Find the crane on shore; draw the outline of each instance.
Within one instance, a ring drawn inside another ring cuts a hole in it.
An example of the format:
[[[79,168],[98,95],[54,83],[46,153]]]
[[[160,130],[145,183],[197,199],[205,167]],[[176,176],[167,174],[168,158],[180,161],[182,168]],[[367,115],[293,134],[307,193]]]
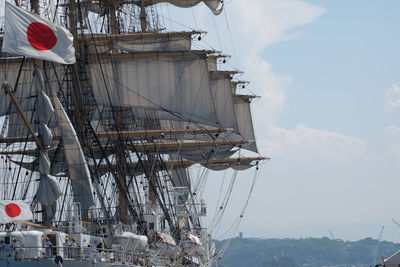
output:
[[[384,225],[383,225],[380,230],[376,246],[373,250],[372,257],[372,258],[374,262],[374,264],[378,262],[378,259],[377,258],[379,250],[380,244],[382,238],[384,227]]]

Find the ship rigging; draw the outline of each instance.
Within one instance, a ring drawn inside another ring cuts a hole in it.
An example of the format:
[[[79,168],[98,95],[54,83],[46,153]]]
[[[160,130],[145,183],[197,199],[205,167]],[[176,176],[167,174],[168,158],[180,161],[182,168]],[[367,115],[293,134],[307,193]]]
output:
[[[3,52],[0,59],[0,72],[3,79],[0,95],[0,114],[2,121],[0,136],[0,153],[2,160],[2,171],[0,199],[9,201],[22,200],[29,203],[34,221],[0,225],[0,239],[7,244],[3,249],[12,249],[12,238],[24,243],[24,249],[14,247],[14,257],[0,256],[0,266],[33,266],[30,260],[41,259],[44,265],[51,264],[58,257],[58,264],[64,260],[64,266],[115,266],[209,266],[221,256],[212,245],[210,232],[216,229],[222,218],[233,188],[237,171],[259,166],[266,158],[258,155],[250,107],[250,102],[258,96],[241,94],[238,89],[248,83],[237,79],[238,70],[221,70],[218,65],[229,57],[216,50],[193,50],[193,42],[202,38],[204,31],[167,32],[157,13],[157,6],[170,4],[182,8],[190,8],[202,2],[215,16],[223,12],[223,0],[104,0],[92,1],[82,0],[32,1],[14,0],[12,8],[32,12],[69,30],[72,36],[76,62],[72,64],[62,64],[31,55],[22,55]],[[207,215],[207,207],[201,196],[208,170],[220,171],[233,168],[235,174],[228,186],[227,194],[221,200],[221,205],[209,229],[204,226],[201,218]],[[66,248],[64,240],[75,239],[75,246]],[[200,177],[193,177],[192,168],[201,168]],[[44,239],[53,243],[52,249],[45,250]],[[252,151],[253,156],[242,156],[242,150]],[[248,198],[240,214],[240,220],[248,203]],[[250,192],[254,189],[255,176]],[[94,243],[100,247],[92,249]]]

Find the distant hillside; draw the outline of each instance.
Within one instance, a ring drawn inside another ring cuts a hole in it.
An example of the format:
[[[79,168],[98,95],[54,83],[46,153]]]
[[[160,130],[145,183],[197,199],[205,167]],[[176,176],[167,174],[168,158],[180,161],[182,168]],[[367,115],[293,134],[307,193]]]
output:
[[[230,267],[262,267],[294,267],[307,266],[311,267],[330,266],[373,266],[377,263],[381,262],[381,256],[387,258],[400,249],[400,244],[385,241],[379,242],[376,240],[368,238],[353,242],[338,240],[334,240],[326,238],[288,239],[266,239],[244,238],[236,238],[232,239],[230,245],[220,263],[220,265]],[[215,241],[216,246],[218,251],[226,244],[227,240],[222,241]]]

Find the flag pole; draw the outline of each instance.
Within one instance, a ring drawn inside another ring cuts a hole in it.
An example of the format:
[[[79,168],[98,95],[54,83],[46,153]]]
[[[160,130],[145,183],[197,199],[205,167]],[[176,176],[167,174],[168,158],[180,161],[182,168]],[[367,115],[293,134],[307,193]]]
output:
[[[34,223],[25,221],[16,221],[18,222],[13,222],[13,223],[22,225],[34,227],[40,229],[49,229],[49,227],[48,226],[44,226],[39,224]]]

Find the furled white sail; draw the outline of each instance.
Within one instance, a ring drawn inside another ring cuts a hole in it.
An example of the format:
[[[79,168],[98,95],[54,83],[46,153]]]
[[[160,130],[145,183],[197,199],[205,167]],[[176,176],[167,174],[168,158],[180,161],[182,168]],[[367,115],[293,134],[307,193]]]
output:
[[[188,8],[193,7],[202,2],[209,7],[214,14],[214,15],[218,15],[222,12],[223,8],[223,5],[219,10],[218,7],[223,1],[219,0],[153,0],[151,1],[153,4],[160,3],[169,3],[182,8]]]
[[[54,113],[54,109],[48,97],[43,90],[44,90],[44,81],[41,72],[36,65],[34,70],[35,82],[35,90],[37,97],[37,109],[36,118],[39,123],[39,136],[41,141],[42,149],[49,146],[52,140],[52,136],[51,132],[47,126],[47,124],[50,120],[53,113]],[[38,190],[36,195],[39,202],[44,205],[53,205],[58,198],[62,195],[61,187],[56,178],[50,175],[50,161],[46,150],[40,150],[38,170],[40,174],[40,181]],[[55,216],[51,209],[46,212],[49,216]]]
[[[202,163],[202,166],[210,169],[214,171],[220,171],[225,170],[229,168],[231,168],[235,170],[240,171],[248,169],[254,167],[254,164],[248,163],[241,163],[237,162],[239,163],[220,164],[212,164]]]
[[[50,205],[54,203],[62,194],[61,186],[60,185],[56,178],[50,175],[50,161],[46,153],[41,151],[39,158],[39,167],[38,167],[40,174],[40,179],[39,188],[36,194],[38,201],[42,204],[46,205]]]
[[[123,58],[118,58],[113,62],[109,61],[101,64],[95,63],[91,65],[91,74],[94,91],[94,95],[98,105],[109,106],[115,106],[134,107],[136,118],[148,118],[148,111],[156,111],[157,119],[186,120],[218,127],[216,110],[214,105],[206,59],[194,56],[156,57],[137,59],[133,60],[129,55]],[[102,79],[104,74],[106,82]]]
[[[116,37],[107,35],[101,36],[95,36],[97,37],[89,40],[88,47],[88,54],[107,53],[115,49],[127,52],[160,52],[183,51],[188,51],[191,49],[192,37],[193,32],[178,32],[176,33],[160,33],[156,35],[142,34],[128,34]]]
[[[60,185],[57,179],[54,177],[50,175],[41,175],[40,177],[39,188],[36,194],[38,201],[42,204],[46,205],[50,205],[54,204],[54,201],[58,199],[61,195],[62,193]]]
[[[184,151],[183,151],[179,154],[185,159],[192,162],[199,163],[205,163],[210,161],[214,159],[223,159],[228,158],[234,154],[235,154],[237,150],[230,150],[234,147],[232,146],[224,146],[220,147],[217,147],[200,150]]]
[[[93,192],[90,174],[87,163],[85,158],[75,130],[53,89],[51,92],[51,98],[54,106],[56,118],[61,134],[62,140],[64,147],[64,154],[68,164],[69,176],[71,183],[75,202],[80,202],[82,211],[88,210],[94,203]]]

